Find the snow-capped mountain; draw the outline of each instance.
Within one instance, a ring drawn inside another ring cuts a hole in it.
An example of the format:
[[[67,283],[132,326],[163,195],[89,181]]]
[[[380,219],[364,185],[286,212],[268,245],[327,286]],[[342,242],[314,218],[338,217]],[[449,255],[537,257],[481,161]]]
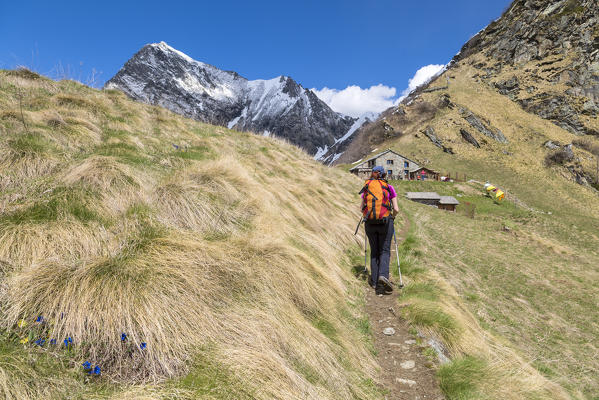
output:
[[[145,46],[130,59],[113,78],[106,83],[105,88],[121,90],[134,99],[167,108],[175,112],[205,122],[226,126],[230,129],[250,131],[265,135],[273,135],[283,138],[303,148],[317,159],[323,160],[332,155],[328,150],[340,141],[346,141],[356,129],[355,124],[359,120],[334,111],[311,91],[304,88],[290,77],[282,76],[268,80],[247,80],[235,72],[221,70],[213,66],[193,59],[162,42]]]

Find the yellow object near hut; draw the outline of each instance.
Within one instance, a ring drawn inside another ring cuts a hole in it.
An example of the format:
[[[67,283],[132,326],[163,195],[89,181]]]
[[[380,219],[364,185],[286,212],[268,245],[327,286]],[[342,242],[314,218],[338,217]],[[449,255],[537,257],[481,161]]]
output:
[[[488,182],[484,185],[488,195],[494,199],[495,201],[500,202],[504,199],[505,195],[505,193],[500,189],[493,185]]]

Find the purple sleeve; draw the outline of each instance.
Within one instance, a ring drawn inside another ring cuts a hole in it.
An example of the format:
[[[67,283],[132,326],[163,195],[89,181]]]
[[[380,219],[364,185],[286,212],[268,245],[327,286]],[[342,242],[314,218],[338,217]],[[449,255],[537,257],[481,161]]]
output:
[[[396,192],[393,186],[389,184],[390,199],[392,199],[397,197]]]

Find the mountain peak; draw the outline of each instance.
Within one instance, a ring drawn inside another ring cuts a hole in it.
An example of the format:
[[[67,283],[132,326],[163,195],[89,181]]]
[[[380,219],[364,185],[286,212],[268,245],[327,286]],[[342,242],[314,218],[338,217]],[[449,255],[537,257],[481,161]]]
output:
[[[164,42],[147,44],[131,58],[117,74],[106,83],[105,87],[119,89],[135,99],[151,104],[162,106],[180,114],[205,122],[222,125],[240,130],[282,137],[314,154],[331,146],[351,128],[356,119],[335,112],[325,103],[310,93],[289,76],[282,75],[272,79],[249,81],[233,71],[225,71],[211,65],[195,60]]]

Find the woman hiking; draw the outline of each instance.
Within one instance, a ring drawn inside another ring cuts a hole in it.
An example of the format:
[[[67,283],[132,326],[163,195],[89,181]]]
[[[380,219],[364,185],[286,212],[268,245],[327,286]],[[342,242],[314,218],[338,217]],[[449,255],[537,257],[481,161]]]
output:
[[[372,171],[371,176],[366,182],[361,192],[362,196],[362,210],[365,222],[365,230],[371,247],[371,275],[369,281],[370,285],[375,289],[377,294],[383,294],[387,291],[392,291],[393,287],[389,279],[390,247],[394,232],[394,218],[399,211],[395,189],[384,179],[386,175],[382,166],[375,166]]]

